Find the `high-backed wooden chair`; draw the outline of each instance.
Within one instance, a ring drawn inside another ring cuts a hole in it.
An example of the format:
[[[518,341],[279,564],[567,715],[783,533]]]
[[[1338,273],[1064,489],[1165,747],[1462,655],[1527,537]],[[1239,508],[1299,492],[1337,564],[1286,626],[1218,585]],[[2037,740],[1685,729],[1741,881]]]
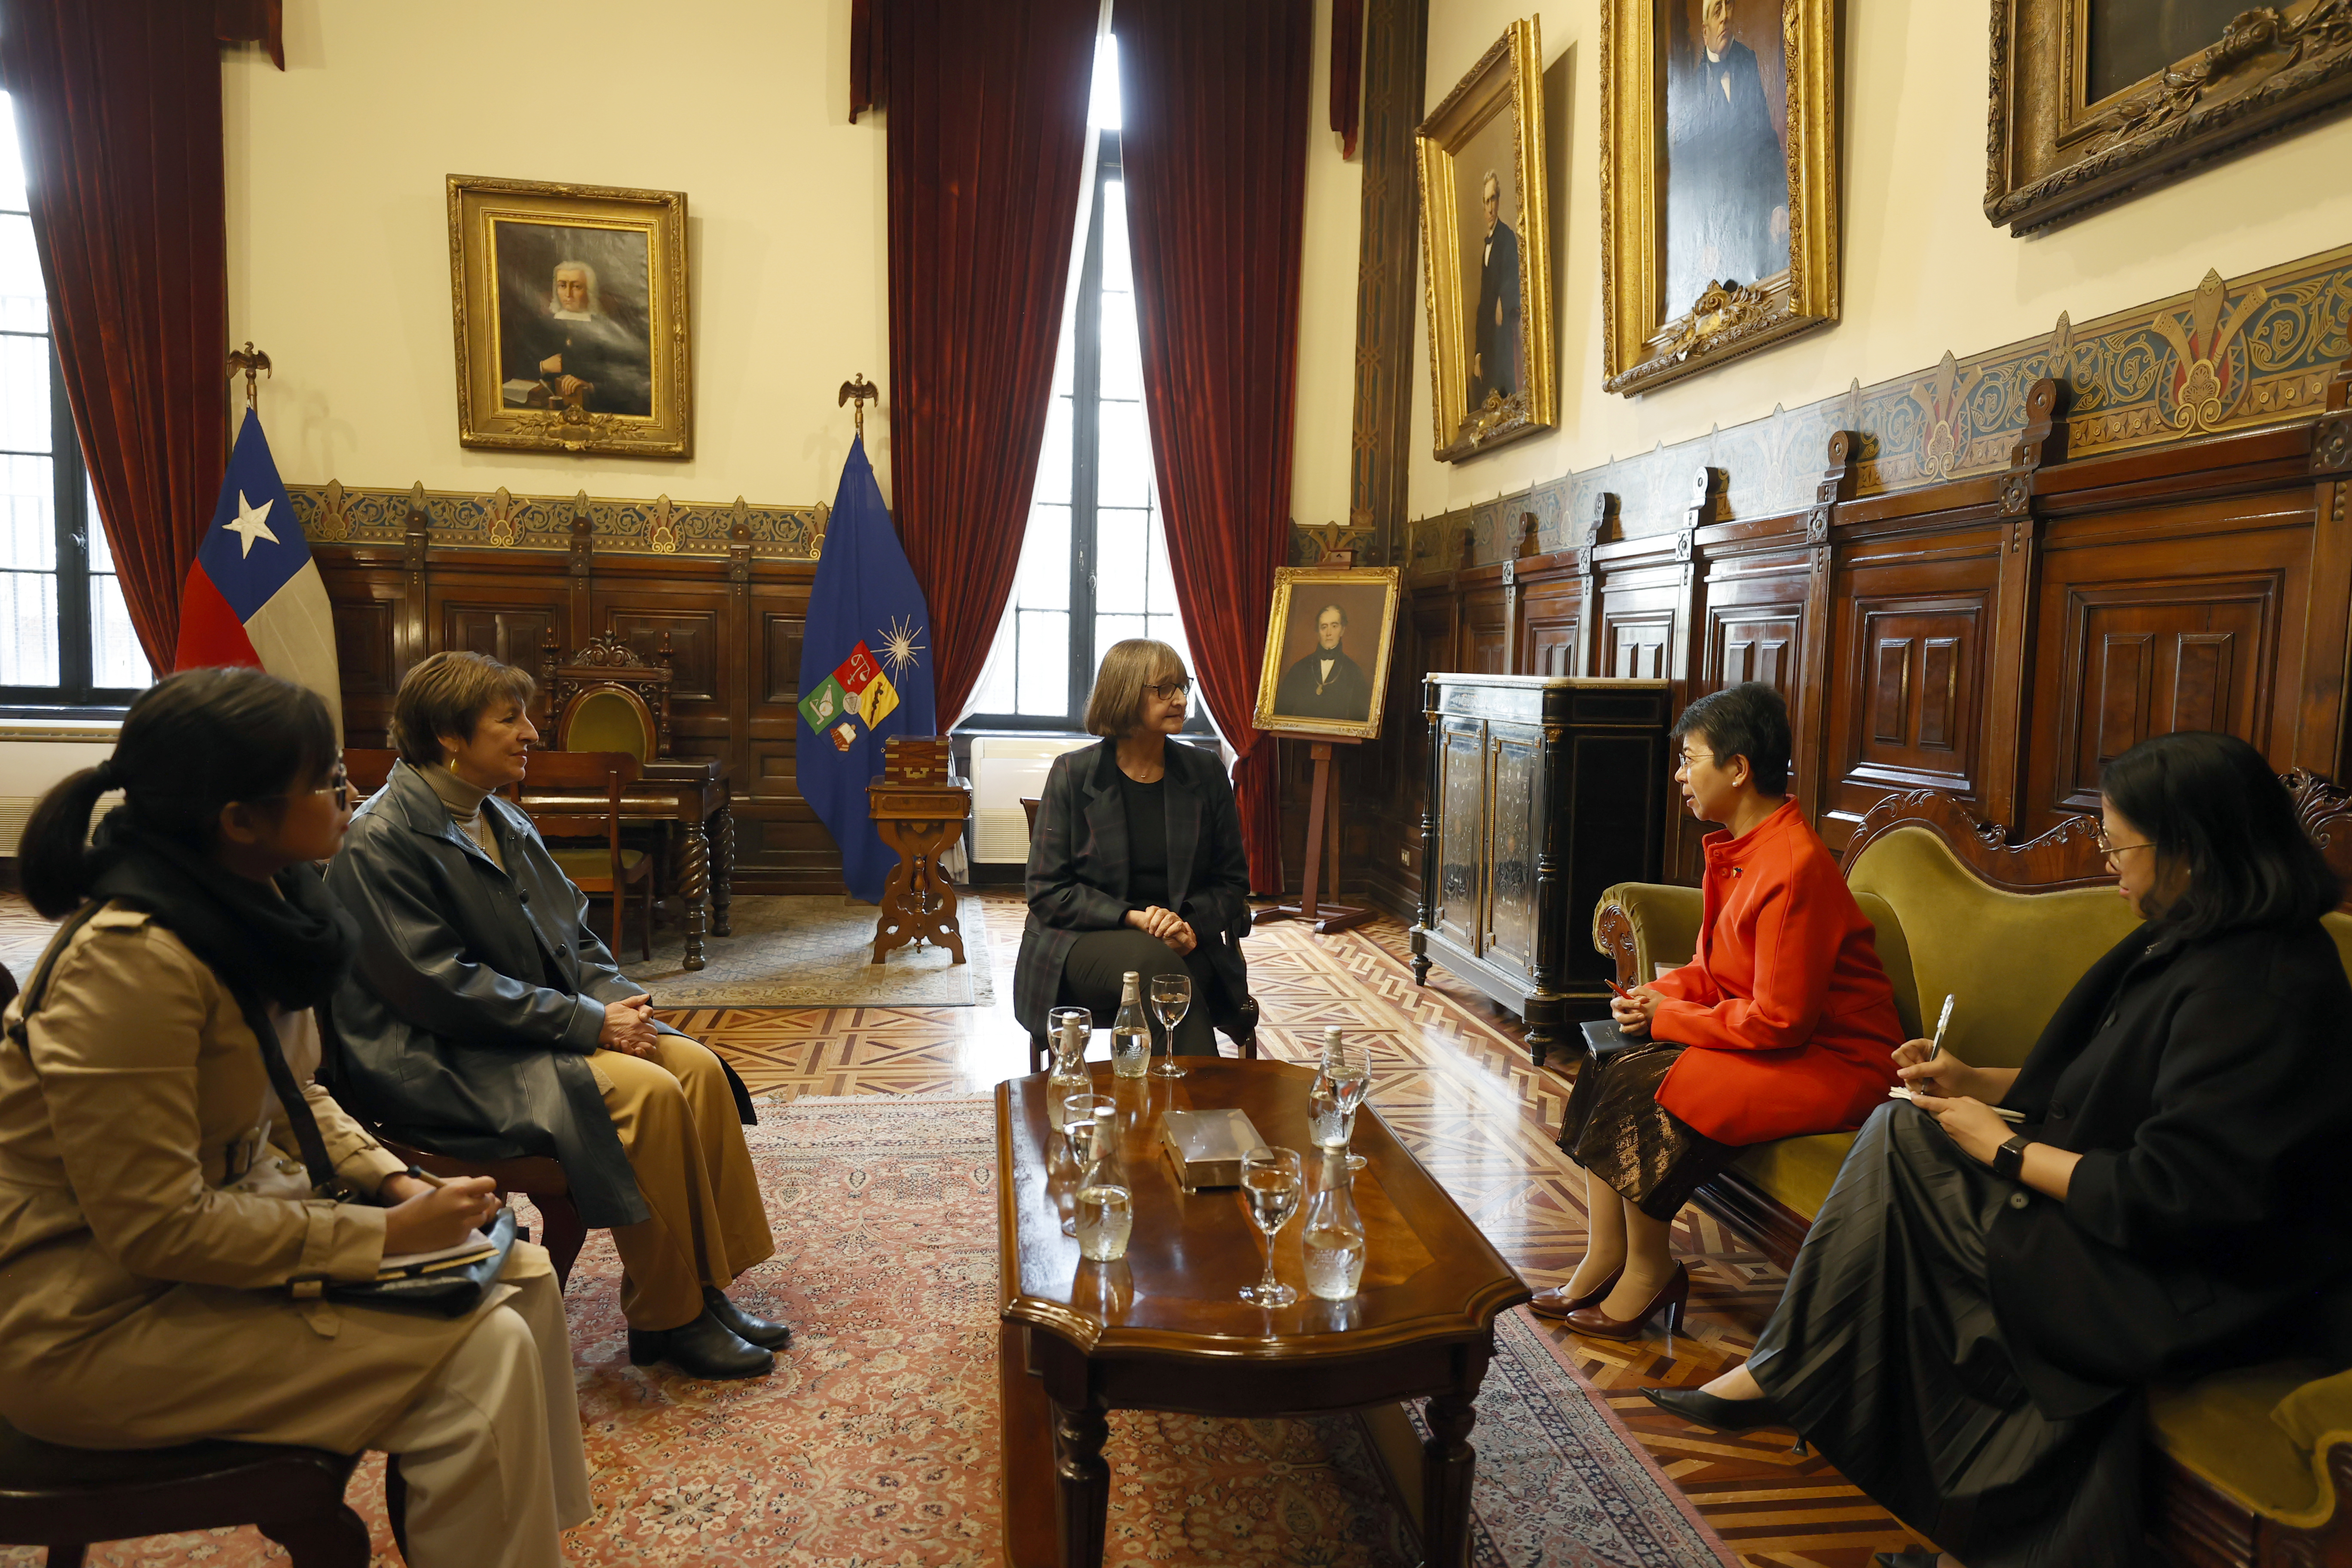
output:
[[[673,678],[667,633],[663,634],[655,658],[649,662],[616,637],[596,637],[567,659],[560,659],[556,636],[551,627],[542,645],[542,675],[548,696],[554,747],[565,752],[625,752],[642,763],[667,756],[671,744],[670,692]]]
[[[591,847],[549,843],[551,855],[569,879],[590,897],[609,896],[613,900],[612,943],[616,958],[624,949],[627,891],[633,885],[643,888],[642,959],[650,960],[654,892],[653,858],[645,849],[622,845],[619,808],[623,788],[641,776],[641,762],[625,752],[533,752],[517,804],[530,816],[544,839],[603,839],[601,846]],[[583,798],[601,792],[600,808],[591,809]],[[571,797],[551,802],[549,794]]]

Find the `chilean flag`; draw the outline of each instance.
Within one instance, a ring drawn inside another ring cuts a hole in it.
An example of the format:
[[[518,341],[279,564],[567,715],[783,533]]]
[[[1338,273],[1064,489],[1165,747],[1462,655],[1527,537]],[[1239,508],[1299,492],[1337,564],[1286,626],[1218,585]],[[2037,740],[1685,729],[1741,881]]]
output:
[[[330,598],[275,465],[257,415],[248,410],[236,438],[214,518],[184,584],[174,670],[219,666],[256,667],[315,690],[327,701],[339,737],[341,731],[339,669]]]

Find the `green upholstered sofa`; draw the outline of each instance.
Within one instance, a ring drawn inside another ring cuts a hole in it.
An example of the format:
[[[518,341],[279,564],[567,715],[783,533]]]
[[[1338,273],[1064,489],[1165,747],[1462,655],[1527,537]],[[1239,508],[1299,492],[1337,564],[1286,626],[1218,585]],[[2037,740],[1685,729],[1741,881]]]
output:
[[[1949,795],[1924,791],[1888,798],[1859,823],[1844,851],[1847,879],[1874,931],[1907,1033],[1925,1034],[1948,994],[1956,999],[1947,1046],[1973,1065],[2020,1066],[2059,1002],[2084,971],[2136,924],[2092,843],[2087,821],[2013,847]],[[2352,1563],[2352,1509],[2336,1506],[2352,1484],[2352,1326],[2342,1325],[2322,1358],[2273,1362],[2153,1393],[2150,1432],[2169,1483],[2151,1487],[2151,1529],[2160,1549],[2179,1564]],[[1841,1132],[1759,1145],[1698,1195],[1698,1203],[1754,1237],[1785,1267],[1828,1190],[1853,1137]],[[1696,888],[1623,883],[1606,891],[1595,911],[1594,942],[1628,984],[1685,962],[1695,952],[1702,906]],[[2305,824],[2342,871],[2352,873],[2352,798],[2300,773],[2290,777]],[[2326,920],[2352,969],[2352,916],[2339,910]]]

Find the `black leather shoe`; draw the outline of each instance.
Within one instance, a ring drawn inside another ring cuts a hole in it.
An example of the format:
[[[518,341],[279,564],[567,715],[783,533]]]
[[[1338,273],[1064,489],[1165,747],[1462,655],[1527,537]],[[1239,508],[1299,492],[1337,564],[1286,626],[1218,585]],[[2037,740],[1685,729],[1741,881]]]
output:
[[[742,1340],[707,1309],[698,1319],[680,1328],[664,1331],[628,1330],[628,1353],[633,1366],[666,1363],[692,1377],[714,1380],[742,1379],[765,1375],[772,1369],[773,1357],[770,1351]]]
[[[1874,1552],[1873,1562],[1881,1568],[1937,1568],[1941,1560],[1941,1553],[1934,1551],[1906,1551],[1896,1552]]]
[[[789,1344],[792,1330],[788,1325],[761,1319],[745,1311],[718,1288],[704,1287],[704,1299],[709,1314],[740,1339],[753,1345],[774,1351],[783,1350]]]
[[[1654,1405],[1690,1422],[1725,1431],[1735,1432],[1789,1424],[1769,1399],[1727,1400],[1697,1389],[1677,1389],[1645,1387],[1639,1391]]]

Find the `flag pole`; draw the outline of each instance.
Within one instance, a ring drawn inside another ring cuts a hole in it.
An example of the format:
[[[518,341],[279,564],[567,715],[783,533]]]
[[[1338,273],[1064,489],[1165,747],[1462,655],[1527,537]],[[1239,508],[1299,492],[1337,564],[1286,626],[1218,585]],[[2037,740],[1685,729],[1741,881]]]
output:
[[[879,394],[877,386],[866,380],[862,371],[854,378],[842,384],[837,400],[837,406],[855,401],[854,416],[857,438],[863,439],[863,408],[865,401],[873,400],[878,404]]]

